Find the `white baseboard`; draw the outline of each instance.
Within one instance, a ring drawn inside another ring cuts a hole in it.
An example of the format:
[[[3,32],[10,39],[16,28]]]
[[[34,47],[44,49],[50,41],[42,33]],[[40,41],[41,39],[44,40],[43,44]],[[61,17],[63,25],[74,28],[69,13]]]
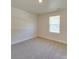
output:
[[[35,37],[31,37],[24,39],[13,42],[11,42],[11,46],[12,45],[23,42],[30,39],[37,38]]]
[[[52,40],[56,42],[62,43],[66,45],[67,45],[67,42],[55,39],[53,39],[43,36],[38,36],[38,37],[46,39]]]
[[[58,40],[56,39],[52,39],[44,36],[36,36],[38,37],[34,36],[36,37],[31,37],[24,39],[13,42],[10,44],[12,45],[23,42],[27,40],[39,37],[42,38],[51,40],[61,43],[68,45],[67,44],[65,41]]]

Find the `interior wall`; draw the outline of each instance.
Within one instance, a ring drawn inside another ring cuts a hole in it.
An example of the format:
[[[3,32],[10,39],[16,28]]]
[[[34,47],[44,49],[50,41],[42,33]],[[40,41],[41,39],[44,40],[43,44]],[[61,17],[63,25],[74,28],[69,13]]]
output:
[[[12,9],[11,14],[12,12],[11,16],[12,20],[11,18],[11,33],[12,31],[11,35],[12,33],[11,37],[12,36],[11,40],[12,44],[13,44],[26,40],[37,37],[37,36],[42,37],[49,39],[58,41],[66,43],[67,39],[67,17],[66,12],[67,14],[66,10],[63,10],[55,12],[43,14],[38,16],[38,19],[36,15],[29,13],[25,11],[21,10],[17,8],[12,7],[11,11]],[[60,29],[60,34],[52,33],[49,32],[49,17],[51,16],[55,16],[56,15],[60,15],[61,20],[59,21],[61,22]]]
[[[38,17],[38,36],[41,37],[53,40],[63,42],[61,43],[66,43],[67,39],[67,14],[66,16],[67,11],[65,10],[60,10],[62,11],[58,11],[53,13],[49,13],[43,14],[39,16]],[[50,33],[49,30],[49,17],[52,16],[57,16],[55,15],[60,15],[60,33],[58,34],[54,33]]]
[[[12,34],[11,32],[12,39],[11,37],[11,43],[14,44],[19,42],[22,41],[36,37],[36,31],[37,23],[37,19],[36,21],[37,17],[36,16],[32,14],[19,9],[12,7],[11,12],[11,19],[12,17],[11,22],[11,30]]]

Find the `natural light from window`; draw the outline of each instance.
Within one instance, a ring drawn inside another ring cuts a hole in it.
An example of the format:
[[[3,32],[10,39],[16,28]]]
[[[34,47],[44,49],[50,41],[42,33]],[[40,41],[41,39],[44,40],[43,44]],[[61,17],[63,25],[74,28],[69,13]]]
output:
[[[53,16],[49,17],[49,32],[56,33],[60,33],[60,16]]]

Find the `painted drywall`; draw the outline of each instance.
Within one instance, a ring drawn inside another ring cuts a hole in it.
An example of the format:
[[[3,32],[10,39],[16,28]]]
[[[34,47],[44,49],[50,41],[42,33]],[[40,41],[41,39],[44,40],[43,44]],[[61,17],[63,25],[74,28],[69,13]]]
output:
[[[11,43],[14,44],[22,41],[36,37],[36,32],[37,22],[36,18],[37,19],[36,15],[29,13],[19,9],[12,7],[11,12],[11,33],[12,31],[11,35],[12,39],[11,37]]]
[[[60,10],[62,11],[57,11],[53,13],[49,13],[43,14],[38,16],[38,36],[41,37],[53,40],[58,41],[64,43],[66,43],[67,39],[67,17],[66,12],[67,14],[66,10]],[[52,16],[57,16],[55,15],[60,15],[60,33],[58,34],[54,33],[50,33],[49,30],[49,17]]]

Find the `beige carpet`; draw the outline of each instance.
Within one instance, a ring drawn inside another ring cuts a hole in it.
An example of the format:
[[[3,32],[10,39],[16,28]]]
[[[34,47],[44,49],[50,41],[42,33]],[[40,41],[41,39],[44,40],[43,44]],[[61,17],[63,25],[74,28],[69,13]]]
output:
[[[13,45],[12,46],[12,59],[67,59],[66,52],[66,45],[55,42],[54,42],[50,40],[38,38],[34,39],[31,39],[24,42]]]

